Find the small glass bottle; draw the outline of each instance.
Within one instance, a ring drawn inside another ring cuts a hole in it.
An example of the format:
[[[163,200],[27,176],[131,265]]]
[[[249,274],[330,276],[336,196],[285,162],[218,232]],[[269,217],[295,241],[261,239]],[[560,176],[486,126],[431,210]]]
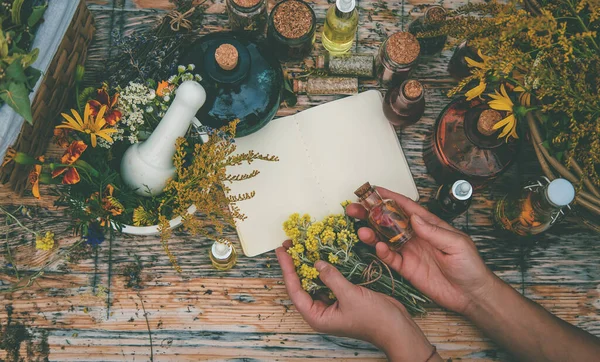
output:
[[[267,35],[272,50],[281,61],[299,60],[309,55],[312,50],[316,34],[316,15],[310,6],[302,0],[284,0],[276,5],[270,14]]]
[[[350,50],[355,39],[358,26],[358,12],[356,8],[355,0],[336,0],[335,4],[330,7],[327,12],[322,35],[322,41],[324,48],[333,54],[341,54]]]
[[[494,221],[499,228],[509,231],[520,236],[526,236],[539,234],[547,230],[554,224],[564,215],[563,210],[575,199],[575,190],[572,184],[568,181],[564,179],[556,179],[551,182],[545,178],[524,187],[517,195],[507,195],[497,202],[494,215]]]
[[[472,184],[465,180],[458,180],[458,181],[440,186],[438,189],[434,198],[430,204],[429,211],[435,214],[444,220],[449,221],[466,212],[471,205],[473,190]]]
[[[462,43],[457,46],[449,62],[448,67],[448,72],[456,81],[460,81],[470,75],[470,69],[467,62],[466,63],[465,57],[468,57],[476,61],[481,62],[482,60],[478,55],[476,50],[468,45],[467,41],[463,41]]]
[[[416,35],[421,47],[421,54],[426,55],[431,55],[442,51],[447,39],[447,35],[441,35],[426,37],[418,37],[419,33],[435,31],[440,28],[446,18],[447,12],[442,6],[431,6],[425,11],[424,15],[411,22],[408,28],[408,30],[411,34]]]
[[[295,93],[312,95],[331,95],[335,94],[344,95],[352,95],[358,93],[358,78],[334,77],[310,77],[306,80],[296,79],[293,80],[293,90]]]
[[[403,210],[392,200],[384,200],[372,186],[367,182],[354,192],[359,197],[361,204],[368,210],[368,224],[385,240],[392,250],[399,250],[404,244],[410,240],[413,234],[409,218]]]
[[[376,73],[381,85],[387,87],[400,84],[409,77],[410,72],[417,64],[420,52],[420,46],[418,41],[415,36],[407,32],[397,32],[384,41],[379,49],[375,65]]]
[[[402,128],[414,124],[419,121],[424,113],[425,107],[424,89],[421,83],[416,80],[406,80],[399,86],[391,88],[387,91],[383,104],[383,111],[390,123],[397,127]]]
[[[236,264],[237,260],[237,254],[235,249],[233,245],[228,241],[224,239],[219,239],[213,243],[209,254],[213,267],[218,270],[225,271],[231,269]]]
[[[328,53],[317,56],[315,66],[318,69],[324,69],[333,75],[339,75],[363,77],[373,77],[374,71],[374,57],[369,54],[345,54],[335,55]]]
[[[256,35],[264,35],[266,30],[268,19],[267,4],[267,0],[226,0],[226,4],[230,27],[234,31],[243,31],[252,33]]]

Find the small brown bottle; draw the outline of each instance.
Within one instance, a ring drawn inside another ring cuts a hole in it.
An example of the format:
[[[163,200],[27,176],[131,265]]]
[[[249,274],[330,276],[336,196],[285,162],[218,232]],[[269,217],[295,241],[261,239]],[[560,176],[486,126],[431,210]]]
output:
[[[386,117],[394,126],[401,128],[414,124],[419,121],[424,113],[425,107],[424,89],[421,83],[416,80],[408,80],[403,82],[400,86],[394,87],[388,90],[385,97],[383,105],[383,110]]]
[[[434,199],[430,205],[429,210],[444,220],[449,221],[453,219],[467,211],[471,204],[473,192],[473,187],[467,180],[458,180],[455,182],[440,186],[437,191]]]
[[[359,197],[361,204],[368,210],[368,223],[382,238],[389,245],[391,250],[398,250],[407,242],[411,239],[413,233],[410,224],[410,219],[400,207],[392,200],[384,200],[372,186],[367,182],[354,192]]]

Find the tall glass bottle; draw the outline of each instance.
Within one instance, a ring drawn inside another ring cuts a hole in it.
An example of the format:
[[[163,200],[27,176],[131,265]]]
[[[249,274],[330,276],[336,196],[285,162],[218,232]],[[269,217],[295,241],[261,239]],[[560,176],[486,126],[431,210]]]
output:
[[[336,3],[329,8],[327,12],[323,30],[322,39],[323,46],[332,54],[341,54],[347,52],[351,48],[355,38],[358,26],[358,12],[356,8],[355,0],[336,0]]]
[[[425,107],[424,89],[421,83],[416,80],[408,80],[403,82],[400,86],[394,87],[388,90],[384,99],[383,110],[386,117],[394,126],[401,128],[411,125],[419,121],[424,113]]]
[[[500,112],[490,109],[488,105],[478,100],[467,101],[463,98],[458,98],[453,101],[442,111],[437,120],[425,146],[424,153],[424,160],[429,172],[439,184],[449,183],[459,179],[468,181],[477,189],[481,188],[507,170],[517,157],[520,145],[519,140],[511,139],[507,141],[503,138],[498,138],[499,130],[493,130],[494,125],[504,117]]]
[[[457,180],[457,181],[440,186],[429,206],[429,211],[433,213],[444,220],[449,221],[466,212],[471,205],[473,190],[472,184],[465,180]]]
[[[397,250],[410,240],[413,234],[409,218],[403,210],[392,200],[384,200],[372,186],[367,182],[354,192],[359,197],[361,204],[368,210],[368,223],[386,242],[392,250]]]
[[[500,228],[521,236],[535,235],[543,232],[547,230],[558,221],[560,217],[564,214],[563,210],[574,200],[575,194],[575,190],[573,186],[568,180],[558,178],[551,182],[547,179],[540,180],[525,187],[518,193],[514,195],[507,195],[497,202],[495,209],[494,218],[496,225]]]
[[[267,5],[267,0],[226,0],[227,11],[229,19],[229,23],[232,30],[237,31],[243,31],[251,33],[254,35],[264,35],[266,30],[268,20]]]
[[[384,41],[380,47],[375,62],[375,71],[381,85],[387,87],[398,85],[408,78],[411,71],[417,65],[420,53],[420,45],[415,36],[407,32],[397,32]]]

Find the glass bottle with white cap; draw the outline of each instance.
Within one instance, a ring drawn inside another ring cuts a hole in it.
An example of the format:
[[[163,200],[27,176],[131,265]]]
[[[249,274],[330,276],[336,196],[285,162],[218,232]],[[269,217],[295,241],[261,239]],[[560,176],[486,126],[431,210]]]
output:
[[[494,218],[496,223],[499,228],[504,229],[521,236],[535,235],[544,232],[561,219],[569,205],[575,199],[575,190],[572,184],[568,181],[561,178],[550,181],[547,177],[524,187],[518,195],[505,195],[496,205]]]
[[[224,239],[219,239],[213,243],[209,254],[212,264],[215,269],[223,271],[231,269],[236,264],[237,260],[237,254],[233,245],[228,241]]]
[[[440,186],[437,191],[435,197],[430,205],[429,210],[444,220],[449,221],[466,212],[471,204],[473,192],[473,187],[467,180],[458,180],[454,182]]]
[[[340,54],[345,53],[350,50],[355,39],[358,26],[358,13],[355,0],[336,0],[336,3],[329,8],[327,12],[323,30],[322,39],[323,46],[332,54]]]

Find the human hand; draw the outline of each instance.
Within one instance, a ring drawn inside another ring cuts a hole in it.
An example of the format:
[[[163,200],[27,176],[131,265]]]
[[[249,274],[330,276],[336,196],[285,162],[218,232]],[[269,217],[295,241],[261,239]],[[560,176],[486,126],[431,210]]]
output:
[[[390,250],[387,244],[379,241],[375,232],[369,228],[358,229],[359,238],[364,242],[375,247],[377,256],[406,279],[415,287],[441,306],[465,315],[475,302],[489,294],[499,280],[485,265],[470,237],[454,228],[408,198],[404,196],[382,188],[376,188],[382,198],[394,200],[406,213],[410,217],[414,235],[398,252]],[[350,204],[346,210],[348,215],[360,219],[367,219],[367,210],[361,204]]]
[[[287,241],[283,246],[276,250],[277,257],[282,269],[285,285],[290,298],[307,323],[315,330],[319,332],[363,340],[371,343],[384,351],[391,361],[426,361],[432,352],[433,348],[419,328],[414,322],[402,304],[393,298],[350,283],[335,267],[323,261],[318,261],[315,266],[319,272],[319,276],[322,281],[335,295],[337,299],[334,303],[330,305],[321,300],[314,300],[302,287],[291,257],[286,251],[292,244]],[[437,361],[437,355],[429,361]]]

